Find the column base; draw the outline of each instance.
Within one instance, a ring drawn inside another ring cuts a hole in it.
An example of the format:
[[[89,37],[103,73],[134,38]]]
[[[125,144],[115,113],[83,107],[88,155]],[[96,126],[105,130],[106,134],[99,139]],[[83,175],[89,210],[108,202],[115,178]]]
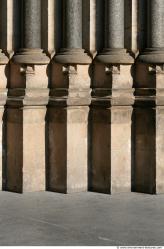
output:
[[[100,54],[96,56],[95,61],[95,63],[112,64],[131,64],[135,61],[134,60],[129,54],[126,50],[127,49],[121,49],[115,48],[117,49],[112,49],[106,48],[108,49],[104,49]]]
[[[64,49],[64,48],[60,50],[59,54],[56,55],[54,59],[56,63],[63,64],[90,64],[92,60],[91,59],[84,50],[79,48],[75,49]]]
[[[24,49],[22,48],[13,56],[12,61],[17,64],[28,64],[43,65],[48,64],[50,60],[48,56],[45,53],[44,54],[42,49]]]
[[[138,60],[141,62],[149,64],[164,64],[164,48],[147,48],[144,52],[139,55]]]

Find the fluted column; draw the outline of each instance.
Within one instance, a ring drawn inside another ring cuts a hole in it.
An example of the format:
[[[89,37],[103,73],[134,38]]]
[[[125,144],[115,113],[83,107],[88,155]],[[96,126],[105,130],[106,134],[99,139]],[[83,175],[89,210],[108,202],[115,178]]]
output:
[[[82,0],[66,0],[68,1],[63,1],[64,5],[63,12],[64,26],[63,47],[60,51],[60,53],[55,56],[55,61],[59,63],[83,64],[89,64],[91,61],[91,59],[85,52],[82,48]]]
[[[46,104],[47,106],[49,96],[47,68],[49,62],[49,58],[43,52],[41,48],[41,0],[24,0],[18,2],[21,4],[22,24],[21,32],[22,40],[21,48],[16,52],[11,61],[10,73],[9,98],[7,102],[6,119],[6,144],[7,148],[6,159],[6,168],[4,176],[4,189],[9,191],[22,192],[28,192],[45,190],[46,186],[45,179],[45,124]]]
[[[105,3],[105,23],[104,27],[105,37],[105,42],[103,51],[96,57],[96,61],[104,63],[129,64],[133,63],[133,60],[131,56],[130,57],[128,53],[126,53],[126,49],[124,49],[124,0],[106,0]]]
[[[131,119],[133,99],[133,81],[131,73],[131,65],[134,61],[124,47],[124,0],[105,0],[105,22],[104,26],[105,36],[105,40],[104,49],[96,57],[94,61],[94,69],[93,84],[90,126],[90,143],[91,149],[90,153],[89,182],[90,183],[89,190],[106,193],[123,192],[128,192],[131,188],[131,152],[130,148],[131,140]]]
[[[147,47],[143,53],[139,56],[139,60],[146,63],[159,64],[164,63],[164,25],[163,27],[164,19],[164,1],[162,0],[150,0],[148,1],[147,2],[147,16],[148,14],[147,21]]]

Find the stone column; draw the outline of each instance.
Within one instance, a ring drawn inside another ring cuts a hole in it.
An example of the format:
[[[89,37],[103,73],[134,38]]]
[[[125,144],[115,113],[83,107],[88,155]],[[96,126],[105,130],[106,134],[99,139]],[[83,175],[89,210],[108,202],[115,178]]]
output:
[[[90,185],[89,190],[106,193],[123,192],[127,192],[131,190],[131,119],[133,99],[133,88],[132,90],[133,81],[131,73],[131,66],[133,62],[133,58],[129,54],[124,47],[124,0],[105,0],[105,15],[105,42],[103,51],[99,53],[95,59],[94,68],[93,88],[92,93],[92,101],[90,125],[90,145],[91,147],[89,181]]]
[[[147,47],[144,51],[144,52],[140,54],[139,59],[142,62],[151,64],[160,64],[164,62],[164,29],[163,25],[164,19],[163,12],[164,14],[164,2],[161,0],[151,0],[147,2]]]
[[[105,63],[109,64],[110,63],[115,64],[113,63],[119,64],[117,63],[124,64],[129,64],[133,63],[133,58],[129,55],[124,47],[124,0],[106,0],[105,3],[105,11],[104,9],[105,15],[105,30],[104,28],[105,34],[105,42],[103,51],[96,57],[96,61],[101,63]]]
[[[48,88],[47,66],[49,62],[49,58],[44,54],[41,48],[41,0],[25,0],[21,2],[22,4],[22,11],[23,15],[22,26],[22,48],[17,51],[12,60],[11,64],[11,68],[9,92],[9,97],[7,103],[7,122],[6,126],[7,132],[7,156],[6,161],[7,167],[6,171],[4,189],[10,191],[20,192],[27,191],[36,191],[45,190],[45,122],[46,106],[48,102],[48,97],[49,93]]]
[[[61,63],[68,64],[66,63],[77,64],[89,64],[91,61],[90,57],[85,53],[84,49],[82,49],[82,0],[75,0],[77,1],[71,0],[66,0],[68,1],[64,1],[63,11],[64,27],[64,32],[63,47],[60,51],[60,53],[56,55],[55,60],[56,62]]]
[[[48,190],[53,191],[67,193],[72,192],[87,191],[87,143],[88,115],[90,100],[90,87],[89,66],[91,59],[82,48],[82,0],[65,0],[63,8],[64,9],[63,18],[65,21],[63,39],[63,48],[61,48],[59,53],[55,56],[52,71],[51,94],[48,111],[48,118],[47,122],[48,128],[48,175],[47,177],[48,181],[47,186]]]
[[[43,65],[48,64],[49,60],[49,59],[43,52],[41,48],[41,0],[34,0],[36,1],[30,0],[23,0],[22,3],[22,9],[23,17],[21,30],[22,32],[22,47],[16,54],[13,59],[14,63],[25,64],[29,64],[38,65],[36,64]]]
[[[164,88],[163,84],[164,80],[164,29],[163,25],[164,19],[164,1],[160,0],[149,0],[147,3],[147,13],[148,17],[147,22],[147,48],[139,55],[137,64],[136,65],[136,72],[135,85],[136,89],[135,93],[136,97],[134,112],[133,128],[134,144],[134,158],[133,181],[133,191],[149,193],[153,194],[158,193],[164,193],[164,184],[163,180],[164,170],[163,164],[164,164],[163,148],[164,134]]]

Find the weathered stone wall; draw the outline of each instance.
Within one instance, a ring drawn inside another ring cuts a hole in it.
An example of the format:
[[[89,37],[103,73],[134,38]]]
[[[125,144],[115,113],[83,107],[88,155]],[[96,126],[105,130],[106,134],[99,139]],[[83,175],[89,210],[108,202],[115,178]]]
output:
[[[148,193],[164,193],[164,24],[164,0],[0,0],[0,130],[0,184],[4,190],[22,193],[26,191],[42,191],[46,190],[64,193],[84,191],[93,191],[105,193],[128,192],[132,191]]]

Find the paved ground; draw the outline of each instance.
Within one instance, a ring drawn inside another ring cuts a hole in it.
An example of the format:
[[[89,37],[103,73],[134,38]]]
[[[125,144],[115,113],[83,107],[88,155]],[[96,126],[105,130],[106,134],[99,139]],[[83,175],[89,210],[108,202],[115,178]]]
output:
[[[5,192],[0,192],[0,246],[5,245],[43,245],[47,246],[52,245],[80,245],[144,245],[164,245],[164,195],[160,195],[156,196],[132,193],[128,194],[107,195],[92,193],[71,194],[67,195],[48,192],[33,193],[23,194],[23,195]]]

